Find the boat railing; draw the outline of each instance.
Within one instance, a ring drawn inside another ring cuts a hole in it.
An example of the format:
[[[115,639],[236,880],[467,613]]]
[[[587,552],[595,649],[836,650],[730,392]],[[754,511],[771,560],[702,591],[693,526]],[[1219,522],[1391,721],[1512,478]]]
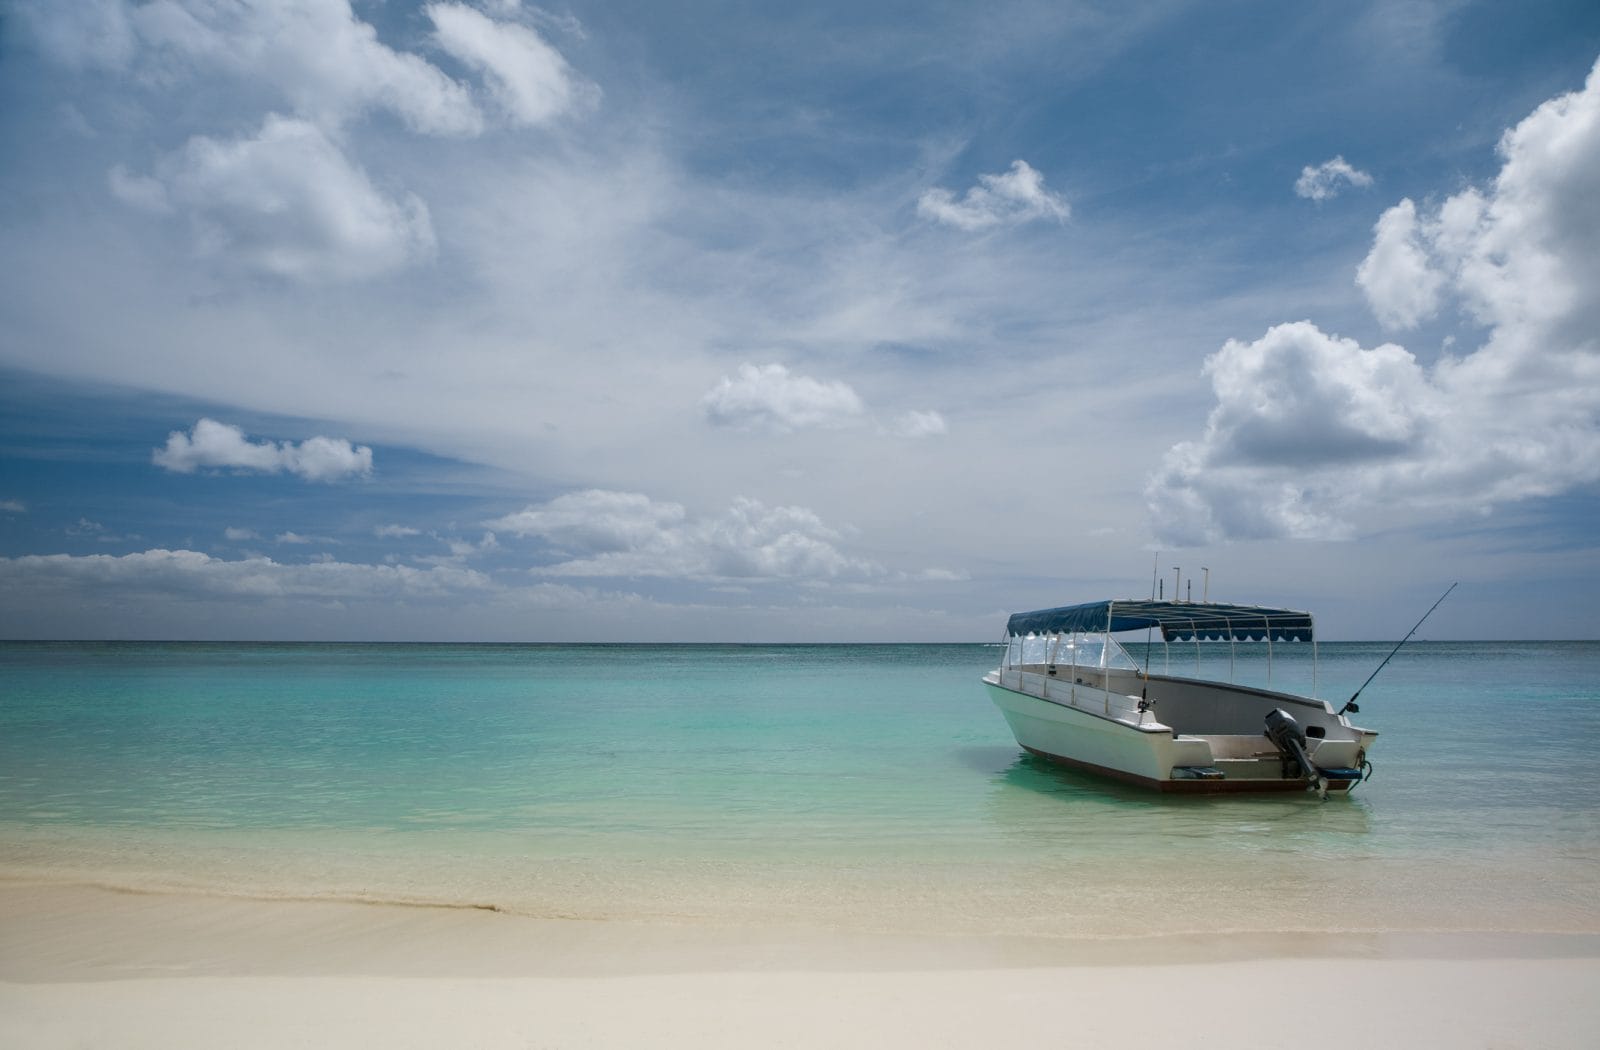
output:
[[[998,682],[1002,687],[1074,708],[1129,722],[1136,725],[1156,721],[1148,709],[1141,709],[1141,698],[1118,691],[1112,684],[1112,676],[1097,668],[1039,664],[1023,664],[999,669]]]
[[[1158,639],[1152,642],[1131,640],[1123,644],[1131,657],[1142,667],[1148,667],[1150,676],[1197,682],[1224,683],[1235,686],[1310,697],[1318,696],[1319,655],[1312,645],[1277,643],[1271,653],[1265,644],[1235,646],[1227,642],[1180,643],[1170,646]],[[1180,650],[1182,657],[1167,658],[1169,649]]]

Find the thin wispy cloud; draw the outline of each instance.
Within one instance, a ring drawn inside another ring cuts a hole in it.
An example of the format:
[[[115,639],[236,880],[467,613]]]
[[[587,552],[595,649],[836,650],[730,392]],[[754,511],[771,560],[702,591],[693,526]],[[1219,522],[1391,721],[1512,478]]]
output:
[[[61,587],[152,594],[250,598],[300,598],[374,601],[398,598],[438,598],[467,592],[480,593],[496,589],[491,579],[473,570],[453,567],[416,568],[402,565],[373,565],[326,561],[287,565],[262,556],[229,561],[191,550],[152,549],[125,555],[36,555],[0,559],[0,582],[28,593],[39,587]]]
[[[286,531],[278,534],[274,537],[273,542],[284,545],[316,545],[337,544],[337,540],[331,537],[314,535],[306,535],[290,531]]]
[[[479,540],[475,541],[451,537],[434,537],[447,548],[447,554],[427,554],[414,556],[413,560],[420,564],[439,565],[464,564],[470,559],[478,558],[500,549],[499,540],[493,532],[484,532]]]
[[[888,429],[890,433],[900,437],[915,439],[945,435],[948,431],[947,422],[941,413],[931,410],[913,410],[896,417],[891,423]]]
[[[92,16],[101,28],[94,34],[61,22],[49,3],[24,3],[20,5],[51,53],[145,79],[158,89],[177,90],[210,76],[263,88],[271,93],[270,103],[331,129],[376,110],[397,116],[414,132],[439,135],[477,134],[485,124],[469,86],[454,79],[421,56],[381,43],[371,25],[356,16],[348,0],[306,0],[296,3],[244,2],[224,4],[185,0],[146,4],[99,0]]]
[[[472,7],[456,3],[433,3],[424,8],[435,27],[435,37],[441,49],[483,75],[490,93],[508,120],[519,126],[535,126],[550,121],[582,103],[592,103],[596,90],[578,79],[564,58],[534,28],[510,22],[498,22]]]

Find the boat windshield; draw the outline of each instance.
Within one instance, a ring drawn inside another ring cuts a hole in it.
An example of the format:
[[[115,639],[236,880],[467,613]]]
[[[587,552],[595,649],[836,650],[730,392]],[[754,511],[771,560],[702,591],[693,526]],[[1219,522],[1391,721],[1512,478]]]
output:
[[[1137,670],[1138,666],[1117,641],[1102,634],[1075,634],[1010,636],[1007,665],[1041,664]]]

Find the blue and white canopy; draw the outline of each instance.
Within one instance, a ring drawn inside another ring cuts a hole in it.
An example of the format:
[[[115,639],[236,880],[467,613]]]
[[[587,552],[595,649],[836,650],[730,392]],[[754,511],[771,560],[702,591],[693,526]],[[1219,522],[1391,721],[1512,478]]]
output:
[[[1159,628],[1165,641],[1205,640],[1210,641],[1312,641],[1314,632],[1311,613],[1262,607],[1225,604],[1125,599],[1102,601],[1014,614],[1008,619],[1008,635],[1119,632]]]

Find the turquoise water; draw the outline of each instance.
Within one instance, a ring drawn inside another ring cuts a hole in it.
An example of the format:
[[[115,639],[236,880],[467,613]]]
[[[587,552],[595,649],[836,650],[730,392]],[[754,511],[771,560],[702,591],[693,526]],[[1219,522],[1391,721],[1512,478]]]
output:
[[[1021,754],[978,681],[1001,654],[987,645],[753,646],[565,646],[0,643],[0,875],[144,888],[482,905],[531,914],[642,921],[800,924],[869,929],[1091,936],[1247,929],[1370,930],[1600,930],[1600,808],[1588,776],[1600,730],[1600,643],[1413,643],[1362,693],[1359,723],[1379,731],[1373,779],[1350,797],[1168,798],[1066,772]],[[1318,693],[1342,703],[1382,659],[1390,645],[1322,644]],[[1279,650],[1271,668],[1277,686],[1310,691],[1309,653]],[[1263,654],[1241,648],[1234,671],[1243,679],[1265,680]],[[1193,670],[1194,651],[1176,648],[1169,655],[1174,674]]]

